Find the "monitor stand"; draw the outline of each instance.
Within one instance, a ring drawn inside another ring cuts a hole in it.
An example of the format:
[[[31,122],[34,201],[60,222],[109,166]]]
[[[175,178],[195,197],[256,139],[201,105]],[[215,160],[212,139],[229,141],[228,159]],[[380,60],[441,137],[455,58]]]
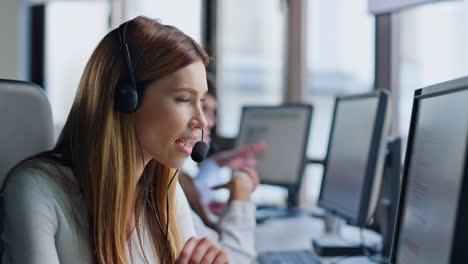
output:
[[[341,219],[327,212],[326,212],[323,218],[324,219],[325,233],[320,238],[313,239],[312,244],[315,251],[318,255],[326,257],[329,256],[353,256],[364,255],[364,253],[361,244],[358,242],[353,241],[349,241],[344,238],[341,233],[342,229],[345,224],[344,220]]]

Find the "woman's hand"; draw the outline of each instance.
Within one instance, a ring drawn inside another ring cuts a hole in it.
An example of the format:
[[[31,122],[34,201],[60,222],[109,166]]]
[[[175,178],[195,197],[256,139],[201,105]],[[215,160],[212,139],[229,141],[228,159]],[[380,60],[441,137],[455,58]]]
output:
[[[259,182],[259,179],[256,171],[252,168],[245,167],[234,171],[231,180],[227,183],[217,186],[211,188],[214,189],[218,189],[225,188],[230,190],[230,200],[238,200],[249,201],[251,194]]]
[[[186,243],[183,248],[178,259],[175,262],[175,264],[196,264],[200,263],[205,264],[224,264],[229,263],[227,253],[214,244],[206,237],[199,239],[195,237],[191,237]]]

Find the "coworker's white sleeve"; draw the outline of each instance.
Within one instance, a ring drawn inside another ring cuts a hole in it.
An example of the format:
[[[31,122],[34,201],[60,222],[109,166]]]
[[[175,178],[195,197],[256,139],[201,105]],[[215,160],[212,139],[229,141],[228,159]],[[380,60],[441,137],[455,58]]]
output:
[[[2,226],[3,232],[2,237],[3,251],[2,264],[12,263],[31,264],[38,263],[58,264],[59,260],[55,244],[55,234],[57,229],[58,221],[56,210],[56,202],[49,184],[37,170],[21,168],[15,171],[9,178],[4,189],[2,204]]]
[[[203,204],[205,205],[214,199],[214,195],[215,191],[210,188],[225,183],[220,175],[220,168],[214,160],[208,159],[200,163],[197,177],[194,178],[194,183],[198,190]]]
[[[194,221],[195,231],[199,237],[206,236],[223,248],[227,251],[231,263],[252,263],[256,260],[255,241],[255,230],[256,226],[255,217],[255,213],[256,209],[254,203],[243,201],[231,201],[226,208],[224,213],[219,222],[220,232],[219,234],[213,230],[205,226],[203,222],[198,215],[194,211],[192,214]]]

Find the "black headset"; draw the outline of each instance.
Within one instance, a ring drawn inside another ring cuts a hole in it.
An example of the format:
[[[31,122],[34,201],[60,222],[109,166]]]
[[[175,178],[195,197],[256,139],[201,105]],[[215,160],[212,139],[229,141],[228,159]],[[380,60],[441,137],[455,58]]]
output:
[[[129,21],[127,21],[119,26],[118,31],[119,36],[120,48],[124,58],[130,80],[119,80],[115,87],[114,104],[116,110],[120,112],[127,113],[131,113],[135,112],[138,108],[140,104],[141,97],[135,78],[129,50],[126,39],[126,31]]]

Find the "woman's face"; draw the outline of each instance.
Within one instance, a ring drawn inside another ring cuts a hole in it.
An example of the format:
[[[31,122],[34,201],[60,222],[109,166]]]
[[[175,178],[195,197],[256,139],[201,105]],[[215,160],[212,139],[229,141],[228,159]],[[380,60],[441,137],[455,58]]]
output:
[[[187,155],[190,155],[194,144],[201,139],[201,129],[207,127],[207,121],[204,116],[202,108],[203,100],[207,90],[207,85],[205,68],[203,63],[200,61],[189,65],[152,83],[146,88],[141,105],[135,113],[135,122],[136,132],[140,141],[144,156],[145,162],[152,158],[169,167],[173,168],[177,168],[181,167]]]

